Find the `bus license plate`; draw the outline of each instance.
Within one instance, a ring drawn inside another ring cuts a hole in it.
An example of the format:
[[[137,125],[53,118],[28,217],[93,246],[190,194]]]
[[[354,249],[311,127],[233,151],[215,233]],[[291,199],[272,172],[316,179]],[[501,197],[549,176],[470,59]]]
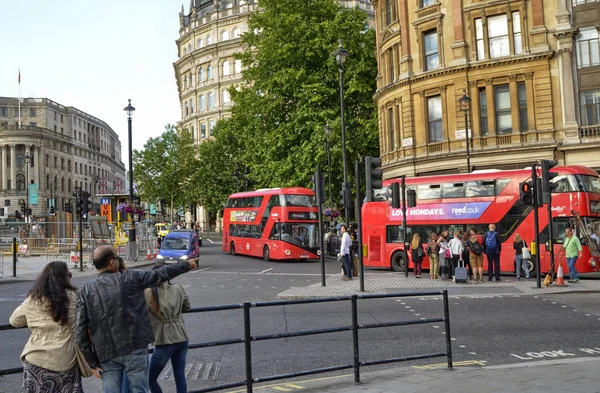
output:
[[[301,253],[300,258],[308,258],[309,257],[308,254],[302,254]]]

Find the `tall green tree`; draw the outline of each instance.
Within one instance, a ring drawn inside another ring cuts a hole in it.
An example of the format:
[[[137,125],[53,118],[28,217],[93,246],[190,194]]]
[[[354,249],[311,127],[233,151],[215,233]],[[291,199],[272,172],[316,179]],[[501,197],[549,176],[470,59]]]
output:
[[[197,164],[196,151],[188,131],[179,132],[174,125],[167,124],[162,134],[155,138],[149,138],[141,151],[133,150],[134,178],[142,199],[148,201],[157,201],[164,198],[167,205],[176,208],[180,206],[186,206],[196,201],[193,190],[193,179]]]
[[[332,163],[332,180],[337,192],[342,186],[342,154],[338,66],[332,54],[337,47],[340,38],[350,55],[344,65],[346,144],[349,174],[353,174],[353,161],[365,155],[379,156],[376,108],[372,98],[376,88],[377,64],[375,54],[375,31],[367,28],[367,14],[360,10],[341,7],[335,0],[260,0],[261,11],[250,18],[249,31],[241,37],[247,49],[238,55],[244,66],[242,86],[230,90],[234,104],[231,119],[217,123],[214,142],[201,149],[201,156],[221,157],[223,166],[213,174],[213,180],[204,179],[208,187],[219,183],[218,179],[230,177],[236,164],[250,169],[251,179],[255,187],[308,186],[317,163],[327,172],[327,160],[325,127],[328,123],[331,130],[330,142]],[[224,149],[233,155],[226,158],[210,149]],[[234,143],[234,147],[226,148],[227,143]]]

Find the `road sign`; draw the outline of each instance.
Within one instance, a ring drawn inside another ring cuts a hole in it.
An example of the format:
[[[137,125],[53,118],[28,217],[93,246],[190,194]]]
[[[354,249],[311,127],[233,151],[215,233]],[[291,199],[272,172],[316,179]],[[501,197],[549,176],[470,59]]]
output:
[[[100,215],[106,217],[108,221],[112,221],[111,216],[111,205],[109,204],[101,204],[100,209]]]
[[[109,205],[111,204],[110,199],[111,198],[100,198],[100,204],[103,205]]]
[[[38,185],[36,184],[29,184],[29,204],[32,205],[37,205],[38,203]]]
[[[149,208],[150,210],[150,214],[152,215],[156,214],[156,204],[150,204]]]

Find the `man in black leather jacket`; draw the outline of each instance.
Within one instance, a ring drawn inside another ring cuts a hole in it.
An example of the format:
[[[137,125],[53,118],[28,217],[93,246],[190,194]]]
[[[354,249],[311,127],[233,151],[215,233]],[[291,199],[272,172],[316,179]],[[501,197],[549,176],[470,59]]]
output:
[[[155,340],[144,294],[144,288],[157,286],[196,267],[196,260],[183,261],[150,271],[134,270],[119,271],[119,259],[113,248],[108,245],[96,249],[93,256],[93,262],[99,273],[96,279],[85,284],[78,290],[77,299],[76,341],[90,366],[101,370],[103,393],[112,393],[120,391],[124,371],[127,376],[131,392],[149,392],[149,388],[146,370],[148,363],[147,347]]]

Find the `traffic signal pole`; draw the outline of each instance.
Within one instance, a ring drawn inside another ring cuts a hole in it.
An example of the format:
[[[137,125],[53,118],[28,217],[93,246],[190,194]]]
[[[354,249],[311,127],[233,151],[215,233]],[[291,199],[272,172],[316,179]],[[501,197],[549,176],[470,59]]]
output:
[[[360,163],[357,159],[355,162],[355,179],[356,187],[355,210],[355,214],[358,227],[357,235],[358,245],[359,273],[360,291],[364,293],[364,266],[363,262],[362,231],[362,214],[361,210],[362,206],[362,199],[360,196]]]
[[[408,261],[408,246],[410,243],[407,238],[406,217],[406,209],[407,211],[406,202],[406,187],[405,180],[406,176],[402,174],[401,181],[402,205],[402,233],[404,242],[405,262],[405,275],[407,278],[409,274]]]
[[[540,259],[540,251],[539,220],[539,214],[538,210],[542,201],[539,201],[539,194],[537,188],[538,188],[537,173],[536,162],[532,166],[532,173],[531,178],[534,185],[534,191],[533,196],[534,204],[533,208],[534,212],[534,224],[535,244],[535,248],[534,250],[536,258],[536,262],[535,260],[537,274],[536,283],[536,288],[541,288],[541,282]]]
[[[318,208],[318,230],[320,253],[321,275],[321,284],[324,288],[326,286],[325,259],[324,240],[323,233],[322,207],[323,201],[321,195],[324,190],[321,189],[322,186],[321,181],[322,174],[321,172],[320,165],[317,165],[317,170],[314,177],[315,191]]]
[[[83,246],[82,242],[83,236],[83,228],[82,230],[83,224],[83,206],[82,191],[80,187],[78,190],[78,196],[77,196],[80,208],[79,215],[79,261],[80,271],[83,271]]]

